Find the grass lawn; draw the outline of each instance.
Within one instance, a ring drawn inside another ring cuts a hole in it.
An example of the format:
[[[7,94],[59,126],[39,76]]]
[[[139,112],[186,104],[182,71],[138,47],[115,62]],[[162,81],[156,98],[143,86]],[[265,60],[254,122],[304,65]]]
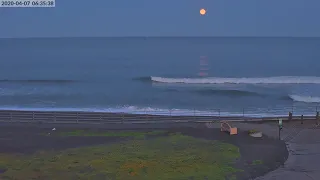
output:
[[[36,179],[44,180],[48,179],[52,180],[95,179],[107,180],[105,179],[128,180],[198,180],[223,180],[239,170],[232,167],[233,162],[240,156],[238,147],[232,145],[215,141],[205,140],[179,134],[169,134],[171,135],[152,138],[137,138],[108,145],[104,145],[69,149],[57,152],[43,151],[33,155],[0,154],[0,179],[13,179],[17,180]],[[131,132],[131,135],[127,132],[117,134],[120,136],[135,136],[136,134]],[[78,136],[85,134],[85,132],[80,132]]]

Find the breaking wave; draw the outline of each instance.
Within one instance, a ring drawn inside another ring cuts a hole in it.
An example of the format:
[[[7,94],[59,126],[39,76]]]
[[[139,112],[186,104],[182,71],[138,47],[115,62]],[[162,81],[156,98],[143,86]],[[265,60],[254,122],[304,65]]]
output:
[[[320,77],[304,76],[284,76],[275,77],[253,78],[225,78],[219,77],[197,78],[173,78],[159,77],[155,77],[151,76],[151,80],[155,82],[166,83],[174,83],[195,84],[320,84]]]
[[[307,96],[293,95],[289,95],[290,98],[295,101],[309,103],[320,103],[320,97],[311,96]]]

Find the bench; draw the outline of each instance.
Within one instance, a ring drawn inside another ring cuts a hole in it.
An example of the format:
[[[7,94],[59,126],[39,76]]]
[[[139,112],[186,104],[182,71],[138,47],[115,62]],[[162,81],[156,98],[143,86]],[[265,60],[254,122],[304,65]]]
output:
[[[230,135],[234,135],[237,134],[237,129],[236,127],[232,127],[229,123],[225,121],[221,121],[221,132],[226,132],[226,131],[230,133]]]

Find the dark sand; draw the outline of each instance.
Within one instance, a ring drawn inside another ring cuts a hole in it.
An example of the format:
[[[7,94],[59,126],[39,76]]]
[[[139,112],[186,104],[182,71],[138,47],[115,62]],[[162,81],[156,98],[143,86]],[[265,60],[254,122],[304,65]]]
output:
[[[233,136],[220,132],[220,129],[208,129],[200,125],[191,127],[173,127],[163,125],[161,129],[165,129],[171,132],[178,132],[195,137],[221,141],[239,146],[241,157],[236,163],[236,167],[245,171],[237,174],[237,179],[241,179],[245,180],[261,176],[270,171],[274,170],[284,163],[288,156],[288,152],[284,142],[271,138],[265,136],[261,138],[252,138],[245,132],[240,131],[238,135]],[[112,137],[69,137],[47,136],[41,135],[47,133],[53,133],[50,126],[44,124],[40,125],[10,124],[6,124],[0,123],[0,153],[33,153],[42,150],[60,150],[78,147],[112,143],[125,140],[124,138]],[[61,126],[54,126],[57,128],[56,132],[77,130],[80,129],[85,129],[85,125],[74,127],[71,126],[67,127]],[[109,127],[94,126],[90,126],[91,130],[103,131],[105,127],[107,129]],[[256,160],[260,160],[263,164],[255,165],[251,164]],[[135,126],[135,130],[143,131],[144,130]],[[150,126],[148,129],[144,129],[145,130],[158,129]],[[112,129],[120,129],[119,127]],[[127,127],[126,130],[131,129]]]

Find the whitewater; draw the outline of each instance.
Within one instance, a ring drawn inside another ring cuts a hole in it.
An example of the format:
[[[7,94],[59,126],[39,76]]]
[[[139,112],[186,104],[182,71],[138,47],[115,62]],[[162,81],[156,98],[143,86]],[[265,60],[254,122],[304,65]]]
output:
[[[320,77],[311,77],[291,76],[273,77],[257,78],[259,77],[253,78],[229,78],[217,77],[195,78],[173,78],[159,77],[155,77],[151,76],[151,80],[156,82],[167,83],[175,83],[196,84],[223,84],[227,83],[234,84],[320,84]]]
[[[248,78],[244,77],[240,78],[229,78],[217,77],[195,78],[175,78],[159,77],[155,77],[151,76],[151,81],[162,83],[173,83],[196,84],[281,84],[320,84],[320,77],[315,77],[291,76],[269,77],[264,77]],[[294,101],[308,103],[320,103],[320,94],[319,92],[319,96],[306,96],[302,95],[288,94],[288,97],[292,99]],[[231,90],[227,90],[225,91],[229,91]]]

